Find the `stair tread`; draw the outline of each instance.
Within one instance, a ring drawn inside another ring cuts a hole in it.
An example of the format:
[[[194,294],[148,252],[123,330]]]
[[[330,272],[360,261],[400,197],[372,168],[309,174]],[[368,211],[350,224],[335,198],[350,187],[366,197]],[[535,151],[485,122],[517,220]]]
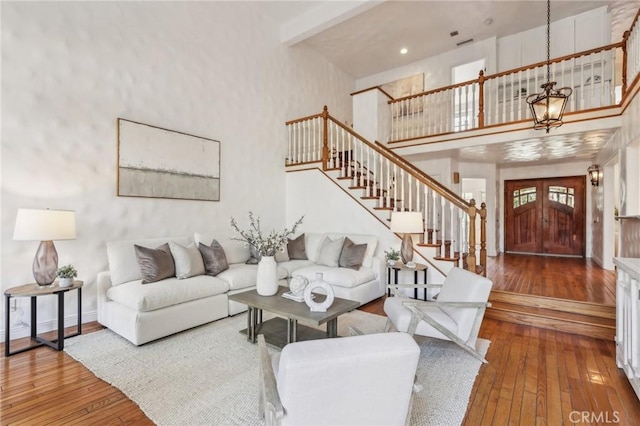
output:
[[[615,333],[616,319],[596,317],[596,316],[572,313],[557,310],[518,305],[502,302],[492,302],[491,310],[500,310],[546,318],[552,320],[558,320],[562,321],[608,328],[612,329]]]
[[[489,300],[493,303],[506,303],[521,306],[528,306],[534,308],[540,308],[599,317],[616,320],[616,307],[613,305],[605,305],[588,302],[554,298],[543,296],[508,292],[497,290],[492,290]]]

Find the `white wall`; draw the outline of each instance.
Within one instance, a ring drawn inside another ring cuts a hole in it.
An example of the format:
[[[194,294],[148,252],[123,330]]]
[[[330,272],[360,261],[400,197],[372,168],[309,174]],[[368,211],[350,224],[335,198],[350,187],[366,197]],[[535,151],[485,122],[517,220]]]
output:
[[[107,268],[105,240],[185,234],[195,231],[214,231],[224,239],[232,234],[227,221],[232,214],[243,224],[250,209],[261,216],[266,226],[283,226],[285,221],[285,185],[286,120],[320,112],[325,103],[335,116],[350,120],[354,80],[314,52],[301,46],[286,48],[280,44],[278,28],[261,12],[260,2],[2,2],[2,185],[2,253],[0,278],[2,289],[32,281],[31,266],[38,242],[11,241],[17,208],[64,208],[77,210],[77,240],[56,242],[61,264],[74,263],[85,283],[83,310],[87,321],[94,319],[96,273]],[[122,117],[221,141],[221,202],[189,201],[116,197],[116,117]],[[47,324],[56,316],[54,300],[42,299],[38,313],[40,322]],[[28,319],[28,304],[25,298],[19,304]],[[75,296],[66,301],[72,314]]]
[[[498,170],[499,180],[499,189],[498,194],[499,204],[498,208],[499,214],[498,230],[499,234],[499,251],[504,252],[504,223],[505,219],[504,204],[504,180],[514,180],[555,177],[570,176],[586,176],[586,171],[590,164],[585,162],[575,162],[573,163],[561,163],[549,165],[522,167],[505,168]],[[585,207],[586,212],[585,219],[586,232],[585,251],[586,257],[591,257],[592,249],[592,211],[589,207],[592,203],[592,194],[590,182],[587,179]]]

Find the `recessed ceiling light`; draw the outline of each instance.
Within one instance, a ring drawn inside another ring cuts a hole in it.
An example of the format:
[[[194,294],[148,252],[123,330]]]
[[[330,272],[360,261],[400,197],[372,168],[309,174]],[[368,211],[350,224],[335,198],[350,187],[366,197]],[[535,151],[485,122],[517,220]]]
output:
[[[487,18],[484,22],[484,24],[488,26],[492,24],[493,23],[493,19],[491,18]]]
[[[400,53],[401,54],[403,55],[408,53],[408,49],[406,47],[402,47],[404,48],[401,48]]]

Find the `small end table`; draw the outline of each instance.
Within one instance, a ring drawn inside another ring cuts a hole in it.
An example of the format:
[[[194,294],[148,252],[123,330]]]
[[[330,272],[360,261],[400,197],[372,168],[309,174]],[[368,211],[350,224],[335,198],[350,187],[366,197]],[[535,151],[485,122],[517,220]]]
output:
[[[33,349],[45,345],[59,351],[63,350],[64,346],[64,338],[73,337],[81,334],[82,320],[81,321],[82,307],[82,291],[83,281],[75,281],[70,287],[60,287],[57,281],[52,285],[48,286],[40,286],[35,283],[27,284],[7,289],[4,293],[6,302],[5,307],[5,355],[6,357]],[[30,335],[32,341],[36,342],[36,344],[11,352],[10,349],[10,299],[13,297],[31,297],[31,312]],[[57,338],[53,340],[48,340],[37,335],[37,297],[47,295],[57,295],[58,301],[58,321]],[[77,313],[77,332],[66,336],[64,334],[64,294],[72,290],[78,290]]]
[[[397,261],[393,264],[387,263],[388,279],[388,285],[394,284],[398,285],[398,277],[399,271],[414,271],[414,284],[418,284],[418,272],[421,271],[423,272],[423,284],[427,285],[427,274],[428,266],[423,264],[417,263],[416,262],[415,267],[410,268],[401,262]],[[418,299],[418,289],[417,286],[414,290],[414,299]],[[427,301],[427,293],[425,287],[423,295],[423,300]],[[391,273],[393,271],[394,280],[393,284],[391,281]],[[391,296],[391,291],[392,290],[388,289],[387,296]]]

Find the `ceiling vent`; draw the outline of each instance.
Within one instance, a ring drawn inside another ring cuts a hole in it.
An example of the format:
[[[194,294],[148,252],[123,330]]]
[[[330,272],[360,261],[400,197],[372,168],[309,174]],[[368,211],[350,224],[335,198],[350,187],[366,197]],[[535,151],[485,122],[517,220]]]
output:
[[[472,42],[475,40],[472,38],[464,41],[462,41],[456,44],[458,47]]]

